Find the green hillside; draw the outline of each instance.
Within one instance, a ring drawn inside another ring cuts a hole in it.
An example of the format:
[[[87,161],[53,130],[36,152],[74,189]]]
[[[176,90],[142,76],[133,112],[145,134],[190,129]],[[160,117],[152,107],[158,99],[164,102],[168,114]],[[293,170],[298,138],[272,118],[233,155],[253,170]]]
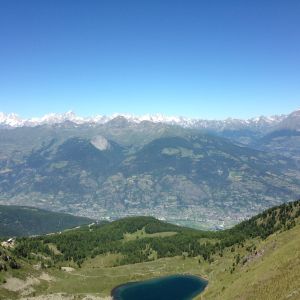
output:
[[[68,214],[52,212],[45,210],[35,208],[31,207],[17,206],[12,206],[0,205],[0,237],[7,237],[26,236],[44,234],[54,232],[58,232],[65,229],[75,227],[80,225],[92,223],[94,221],[88,218],[79,217]]]
[[[283,232],[273,234],[263,241],[253,241],[255,249],[252,253],[246,254],[248,261],[243,264],[243,262],[235,266],[235,271],[231,274],[225,271],[230,263],[234,263],[234,256],[226,255],[224,261],[218,260],[211,267],[213,273],[209,275],[210,282],[210,286],[199,299],[208,299],[237,300],[241,299],[262,300],[285,299],[298,300],[300,293],[299,287],[300,285],[300,255],[299,251],[300,239],[300,227],[299,224],[291,229]],[[244,256],[244,249],[237,249],[236,253]]]
[[[53,235],[18,239],[13,249],[5,249],[21,267],[0,272],[2,281],[8,281],[0,287],[0,296],[10,297],[15,300],[23,293],[33,296],[63,293],[82,299],[87,295],[102,297],[108,296],[112,288],[125,282],[141,280],[170,274],[187,273],[202,276],[209,280],[209,285],[199,299],[298,299],[300,278],[299,264],[300,260],[299,246],[300,242],[300,201],[296,201],[272,208],[230,229],[222,231],[201,231],[177,226],[149,217],[130,217],[106,224],[87,226]],[[19,290],[11,290],[15,276],[25,284],[30,278],[38,279]]]

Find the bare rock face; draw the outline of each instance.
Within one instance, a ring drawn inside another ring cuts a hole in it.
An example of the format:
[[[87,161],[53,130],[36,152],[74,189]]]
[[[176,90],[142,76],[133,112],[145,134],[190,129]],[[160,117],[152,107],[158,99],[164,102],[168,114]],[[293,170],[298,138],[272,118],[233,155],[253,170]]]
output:
[[[101,151],[109,150],[111,146],[107,139],[102,136],[94,136],[96,137],[92,138],[91,143],[92,145]]]

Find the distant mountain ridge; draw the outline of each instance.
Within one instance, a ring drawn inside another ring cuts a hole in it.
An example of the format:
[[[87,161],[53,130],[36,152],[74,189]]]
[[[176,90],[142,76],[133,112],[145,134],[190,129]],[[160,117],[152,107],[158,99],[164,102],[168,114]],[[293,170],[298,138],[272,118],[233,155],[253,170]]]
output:
[[[208,217],[215,224],[220,220],[225,220],[227,226],[240,220],[265,208],[291,198],[296,198],[300,193],[300,173],[294,161],[274,154],[236,145],[223,138],[205,134],[160,137],[140,147],[124,146],[100,136],[92,138],[72,137],[59,142],[52,140],[24,155],[21,161],[0,160],[0,200],[4,203],[35,206],[52,210],[65,211],[94,218],[105,217],[117,218],[133,214],[155,215],[176,222],[190,218],[206,224]],[[228,224],[228,215],[232,216]]]
[[[300,111],[295,111],[289,115],[270,118],[263,117],[246,121],[230,119],[222,121],[188,120],[181,118],[169,118],[148,116],[144,117],[121,116],[101,117],[94,119],[81,118],[72,113],[46,116],[39,120],[20,121],[15,114],[9,117],[2,114],[2,119],[11,118],[7,123],[15,126],[0,126],[0,204],[10,204],[34,206],[86,216],[119,218],[126,215],[151,214],[176,223],[191,225],[189,220],[206,225],[210,228],[217,225],[229,226],[266,208],[300,196]],[[19,125],[11,120],[19,121]]]
[[[256,117],[244,120],[245,119],[228,118],[224,120],[209,120],[197,118],[190,118],[179,116],[168,116],[161,114],[157,114],[153,115],[149,114],[139,116],[128,114],[113,114],[109,116],[103,115],[97,115],[93,117],[85,117],[77,116],[72,110],[65,113],[50,113],[40,117],[36,117],[25,119],[14,113],[7,114],[0,112],[0,126],[9,127],[21,127],[25,126],[32,127],[42,125],[48,125],[61,124],[67,122],[71,122],[77,125],[90,124],[90,125],[105,124],[115,119],[122,118],[129,122],[134,123],[148,122],[169,124],[172,125],[177,125],[190,128],[197,128],[221,130],[233,128],[246,128],[255,127],[253,128],[270,127],[275,126],[281,122],[285,121],[290,115],[276,115],[268,117],[264,116]]]

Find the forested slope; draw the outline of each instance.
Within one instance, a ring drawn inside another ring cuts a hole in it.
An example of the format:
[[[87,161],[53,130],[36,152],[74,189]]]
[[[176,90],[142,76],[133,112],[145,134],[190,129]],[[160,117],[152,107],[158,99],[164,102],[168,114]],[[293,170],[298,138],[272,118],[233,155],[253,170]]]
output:
[[[88,218],[79,217],[68,214],[52,212],[49,211],[31,207],[19,206],[12,206],[0,205],[0,237],[28,236],[33,235],[44,234],[53,232],[57,232],[65,229],[75,227],[80,225],[92,223],[94,221]]]

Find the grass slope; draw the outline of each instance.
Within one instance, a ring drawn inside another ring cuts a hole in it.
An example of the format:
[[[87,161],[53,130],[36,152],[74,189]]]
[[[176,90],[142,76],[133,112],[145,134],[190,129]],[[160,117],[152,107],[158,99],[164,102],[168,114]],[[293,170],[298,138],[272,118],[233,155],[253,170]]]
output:
[[[210,281],[209,286],[200,299],[258,299],[271,299],[300,299],[300,253],[299,249],[300,241],[300,224],[287,231],[273,234],[263,241],[256,241],[257,249],[257,254],[252,256],[251,260],[244,265],[240,266],[232,274],[224,273],[225,261],[216,263],[214,270],[209,276]]]

